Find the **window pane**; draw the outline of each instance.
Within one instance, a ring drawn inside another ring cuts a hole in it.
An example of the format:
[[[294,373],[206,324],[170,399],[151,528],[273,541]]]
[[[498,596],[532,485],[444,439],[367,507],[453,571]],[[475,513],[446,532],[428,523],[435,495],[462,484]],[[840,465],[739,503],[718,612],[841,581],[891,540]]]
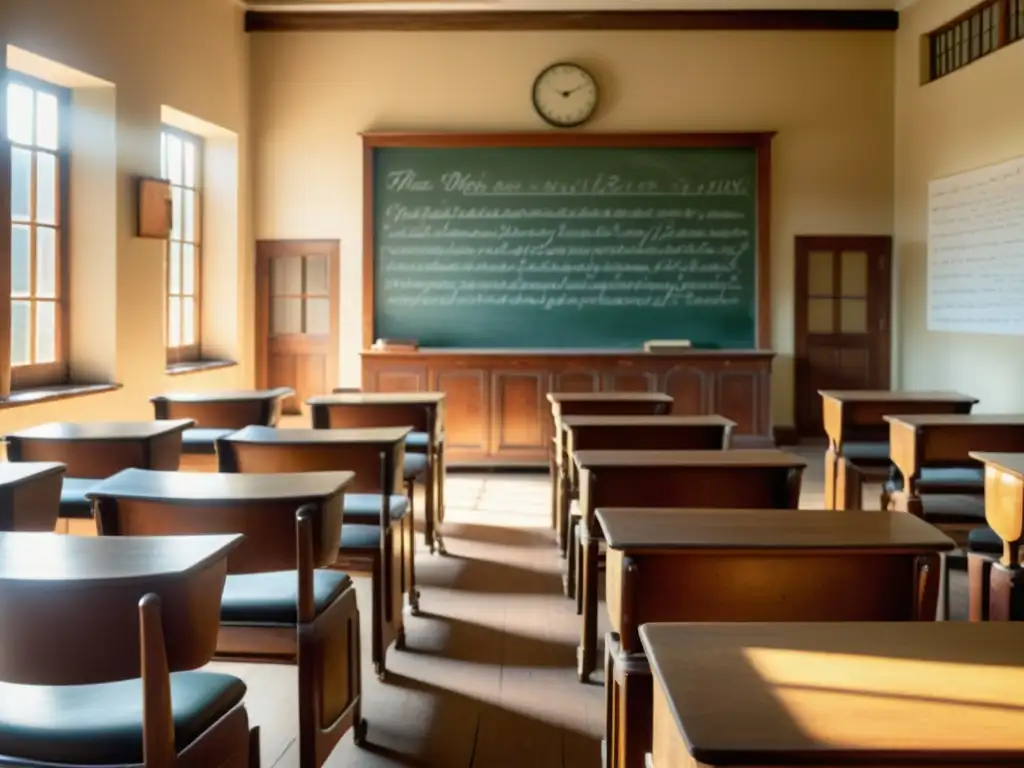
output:
[[[195,308],[194,299],[185,297],[182,301],[182,345],[191,345],[195,343]]]
[[[36,302],[36,338],[35,363],[54,362],[56,359],[56,352],[55,338],[56,320],[55,303],[48,301]]]
[[[57,208],[57,170],[56,155],[44,152],[36,152],[36,203],[35,220],[41,223],[56,224]]]
[[[161,136],[160,154],[161,152],[161,178],[168,179],[167,148],[167,134],[162,131]]]
[[[182,220],[182,240],[191,242],[195,242],[195,196],[193,191],[184,189],[181,192]]]
[[[298,257],[282,257],[273,260],[272,289],[272,294],[276,296],[287,295],[297,295],[302,293],[302,274],[303,260]]]
[[[12,285],[11,296],[30,296],[31,290],[31,268],[30,261],[31,257],[30,248],[31,231],[29,226],[23,225],[13,225],[11,235]]]
[[[32,89],[16,83],[9,83],[7,94],[7,125],[8,137],[11,141],[24,144],[31,144],[33,140],[34,93]]]
[[[866,252],[848,251],[841,254],[841,287],[842,295],[848,297],[867,297],[868,285],[868,261]]]
[[[813,333],[824,333],[828,334],[833,332],[833,301],[830,297],[825,299],[808,299],[808,332]]]
[[[307,334],[328,336],[330,332],[329,305],[329,299],[323,298],[310,298],[305,300],[306,316],[305,321],[305,331]]]
[[[187,140],[184,144],[184,175],[183,182],[185,186],[194,188],[197,186],[196,173],[196,148],[193,142]]]
[[[182,151],[181,140],[176,136],[172,134],[166,134],[167,176],[173,184],[180,185],[182,182]]]
[[[328,265],[326,256],[314,255],[305,257],[305,293],[317,295],[328,295]]]
[[[58,115],[58,99],[51,93],[37,92],[36,133],[36,144],[42,148],[54,150],[58,149],[59,134]]]
[[[301,333],[302,327],[302,306],[303,300],[299,298],[281,298],[275,297],[273,301],[271,327],[273,335],[294,334]]]
[[[171,196],[172,194],[172,221],[171,238],[181,240],[181,193],[182,191],[180,187],[172,187]]]
[[[11,366],[22,365],[31,363],[30,352],[31,331],[30,316],[31,303],[26,301],[14,301],[11,305],[11,338],[12,342],[11,355]]]
[[[168,260],[168,294],[177,294],[181,292],[181,244],[175,241],[171,241],[169,245]]]
[[[842,333],[865,333],[867,330],[867,299],[845,299],[840,302],[840,321]]]
[[[180,299],[176,297],[170,297],[168,300],[168,346],[173,347],[177,347],[181,345],[180,337],[181,325],[181,312]]]
[[[11,215],[14,220],[29,221],[31,214],[30,200],[31,190],[31,171],[32,151],[12,147],[11,162]]]
[[[813,251],[808,254],[808,295],[829,296],[833,295],[833,251]]]
[[[36,276],[35,293],[36,297],[52,298],[56,297],[56,230],[49,227],[37,227],[36,232]]]
[[[182,244],[182,251],[181,274],[182,275],[181,286],[181,293],[187,295],[195,295],[195,258],[194,247],[189,244]]]

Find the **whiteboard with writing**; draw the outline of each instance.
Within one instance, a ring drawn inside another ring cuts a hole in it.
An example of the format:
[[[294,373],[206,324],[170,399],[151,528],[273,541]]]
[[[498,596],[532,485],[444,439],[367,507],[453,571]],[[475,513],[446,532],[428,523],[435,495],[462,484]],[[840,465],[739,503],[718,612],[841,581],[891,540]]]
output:
[[[953,332],[1024,335],[1024,157],[1010,161],[933,181],[929,185],[927,323],[928,330]]]

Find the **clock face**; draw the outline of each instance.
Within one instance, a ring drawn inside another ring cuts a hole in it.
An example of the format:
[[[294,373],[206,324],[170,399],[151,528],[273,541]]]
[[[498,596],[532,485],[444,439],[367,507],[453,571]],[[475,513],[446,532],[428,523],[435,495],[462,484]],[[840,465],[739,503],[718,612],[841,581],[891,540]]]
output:
[[[553,126],[566,128],[582,125],[594,114],[598,100],[598,91],[596,82],[590,74],[578,65],[567,63],[557,63],[544,70],[535,81],[533,89],[533,101],[535,109],[544,120]]]

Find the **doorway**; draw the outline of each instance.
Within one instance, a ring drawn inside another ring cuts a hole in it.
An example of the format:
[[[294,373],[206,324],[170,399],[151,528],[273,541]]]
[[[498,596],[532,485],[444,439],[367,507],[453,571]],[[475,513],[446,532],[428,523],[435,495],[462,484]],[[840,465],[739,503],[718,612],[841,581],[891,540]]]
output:
[[[795,339],[796,361],[795,382],[796,428],[801,437],[823,437],[821,400],[817,392],[822,389],[888,389],[890,385],[891,237],[816,236],[796,238],[795,249],[796,264]]]
[[[339,320],[338,291],[339,269],[339,242],[323,240],[257,240],[256,257],[256,365],[257,387],[289,386],[296,391],[296,396],[283,402],[283,411],[287,414],[299,414],[305,410],[304,403],[308,397],[331,392],[338,376]]]

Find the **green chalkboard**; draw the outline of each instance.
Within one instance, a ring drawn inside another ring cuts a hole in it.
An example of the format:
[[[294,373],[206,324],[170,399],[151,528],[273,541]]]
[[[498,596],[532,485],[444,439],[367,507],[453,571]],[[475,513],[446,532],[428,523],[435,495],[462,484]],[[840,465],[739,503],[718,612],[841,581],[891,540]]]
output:
[[[568,347],[639,348],[647,339],[690,339],[696,347],[741,349],[756,347],[758,158],[755,146],[707,147],[441,147],[379,146],[372,149],[372,225],[374,338],[418,339],[421,347],[534,348]]]

